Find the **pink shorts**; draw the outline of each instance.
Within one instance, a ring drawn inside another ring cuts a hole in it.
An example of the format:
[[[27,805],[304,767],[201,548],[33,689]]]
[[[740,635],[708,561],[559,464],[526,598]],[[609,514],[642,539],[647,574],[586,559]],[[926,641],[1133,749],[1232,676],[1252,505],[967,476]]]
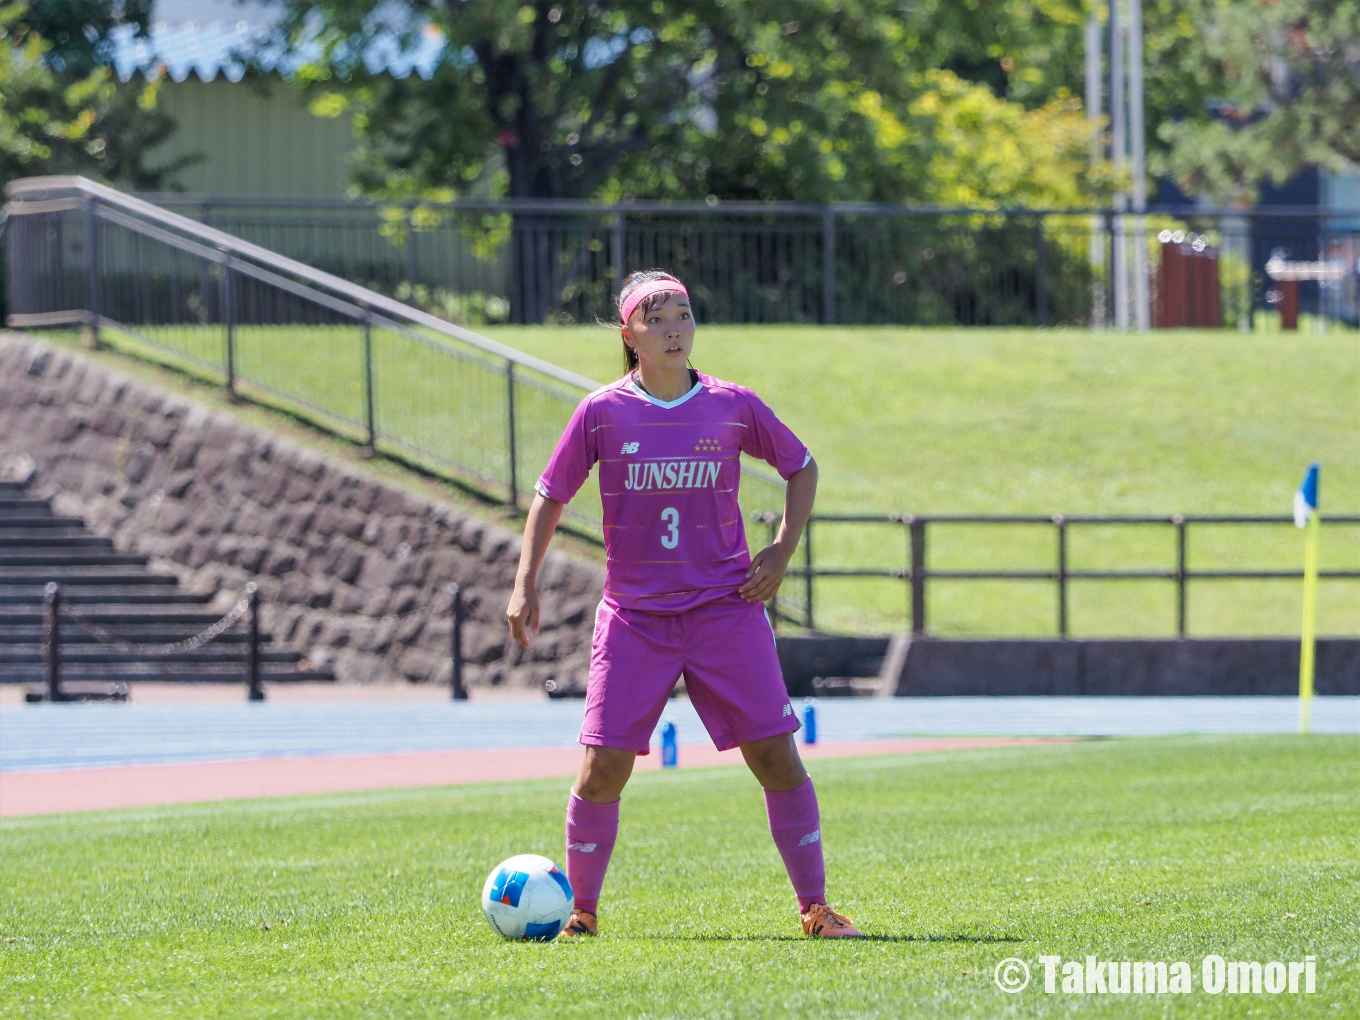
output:
[[[723,751],[744,743],[798,730],[799,726],[782,677],[773,634],[761,602],[749,603],[734,593],[679,614],[663,614],[612,607],[601,601],[597,611],[581,743],[648,753],[651,737],[678,678],[684,674],[688,696],[717,748]]]

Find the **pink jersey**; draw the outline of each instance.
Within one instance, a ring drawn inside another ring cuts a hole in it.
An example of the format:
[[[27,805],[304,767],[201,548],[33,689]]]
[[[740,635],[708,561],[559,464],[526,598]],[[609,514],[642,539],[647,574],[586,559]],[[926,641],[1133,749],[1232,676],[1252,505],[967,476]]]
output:
[[[598,461],[607,559],[604,599],[615,607],[676,614],[731,593],[743,583],[750,560],[738,499],[741,452],[768,462],[787,480],[812,458],[806,447],[752,391],[702,374],[688,393],[673,401],[661,401],[647,394],[630,375],[587,396],[577,408],[536,487],[541,495],[562,503],[570,501]]]

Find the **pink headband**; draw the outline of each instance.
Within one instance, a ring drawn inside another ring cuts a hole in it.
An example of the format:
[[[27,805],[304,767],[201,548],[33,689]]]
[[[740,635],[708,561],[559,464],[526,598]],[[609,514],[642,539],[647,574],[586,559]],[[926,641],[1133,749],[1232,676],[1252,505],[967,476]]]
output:
[[[621,322],[626,325],[633,312],[643,300],[653,295],[663,292],[677,292],[683,295],[688,299],[688,293],[684,285],[673,279],[667,278],[655,280],[641,286],[629,293],[622,303],[621,308]]]

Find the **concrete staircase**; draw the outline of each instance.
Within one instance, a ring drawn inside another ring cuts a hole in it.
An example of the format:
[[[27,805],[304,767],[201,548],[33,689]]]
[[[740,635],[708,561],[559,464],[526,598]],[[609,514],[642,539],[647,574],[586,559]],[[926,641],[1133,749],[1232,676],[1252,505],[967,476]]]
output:
[[[91,623],[123,641],[145,646],[181,642],[217,622],[224,614],[206,609],[213,596],[180,590],[176,576],[153,571],[146,556],[117,552],[110,539],[93,534],[80,519],[55,516],[48,501],[29,497],[21,483],[0,481],[0,683],[38,683],[45,679],[43,648],[45,588],[56,581],[65,603]],[[92,681],[118,684],[132,681],[245,682],[249,639],[244,620],[202,647],[158,658],[98,641],[63,613],[59,646],[61,683],[87,684]],[[307,668],[300,651],[275,643],[269,633],[260,633],[260,676],[264,681],[333,681],[331,672]]]

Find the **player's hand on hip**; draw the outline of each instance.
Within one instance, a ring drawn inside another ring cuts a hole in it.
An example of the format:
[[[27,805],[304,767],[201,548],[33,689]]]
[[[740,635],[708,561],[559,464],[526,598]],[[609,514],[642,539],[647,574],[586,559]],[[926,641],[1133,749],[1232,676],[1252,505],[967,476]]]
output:
[[[771,545],[760,551],[753,559],[747,573],[747,581],[739,588],[739,594],[749,602],[759,601],[763,602],[773,598],[782,583],[788,564],[788,556],[777,546]]]
[[[530,630],[535,634],[539,634],[540,618],[540,610],[538,597],[534,588],[516,585],[506,611],[506,615],[512,639],[526,649],[531,646],[527,635]]]

